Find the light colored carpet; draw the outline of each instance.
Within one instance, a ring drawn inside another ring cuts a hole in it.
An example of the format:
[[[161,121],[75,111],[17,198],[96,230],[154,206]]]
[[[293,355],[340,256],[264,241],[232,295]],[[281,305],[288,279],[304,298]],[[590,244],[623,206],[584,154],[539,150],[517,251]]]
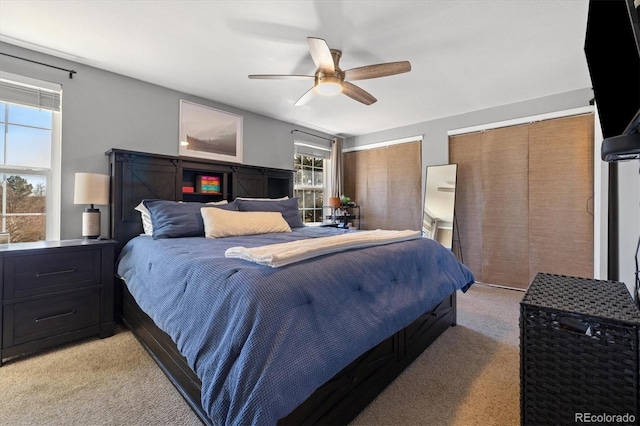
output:
[[[198,425],[202,424],[181,396],[132,334],[120,327],[115,335],[106,339],[88,339],[53,350],[11,360],[0,367],[0,425],[87,425]]]
[[[519,425],[519,343],[518,314],[522,292],[476,285],[465,294],[458,293],[458,326],[450,328],[371,404],[353,421],[353,425]],[[115,336],[105,339],[88,339],[48,351],[9,360],[0,369],[0,424],[9,426],[36,425],[200,425],[199,421],[169,381],[128,330],[119,328]]]
[[[466,294],[458,293],[458,325],[449,329],[441,336],[419,357],[375,400],[353,421],[353,425],[412,425],[507,426],[520,424],[519,331],[519,303],[524,295],[522,291],[510,290],[475,284]]]

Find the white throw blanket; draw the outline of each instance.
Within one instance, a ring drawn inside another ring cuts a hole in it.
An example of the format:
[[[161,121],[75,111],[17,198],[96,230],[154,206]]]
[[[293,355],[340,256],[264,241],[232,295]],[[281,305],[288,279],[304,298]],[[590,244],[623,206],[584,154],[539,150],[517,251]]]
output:
[[[420,231],[404,230],[405,231],[379,230],[362,231],[332,236],[307,239],[303,240],[274,244],[251,248],[239,247],[231,247],[225,251],[225,257],[230,258],[238,258],[275,268],[319,256],[355,248],[362,248],[416,239],[421,237]]]

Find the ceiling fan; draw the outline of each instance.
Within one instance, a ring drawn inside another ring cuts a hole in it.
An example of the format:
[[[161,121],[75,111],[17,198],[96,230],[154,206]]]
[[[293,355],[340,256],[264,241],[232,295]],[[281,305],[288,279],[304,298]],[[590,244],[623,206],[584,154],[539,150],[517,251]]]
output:
[[[350,82],[351,81],[383,77],[408,72],[412,69],[409,61],[392,62],[365,66],[354,68],[344,71],[340,69],[339,64],[342,52],[336,49],[330,49],[324,39],[309,37],[307,39],[311,56],[317,68],[315,75],[264,75],[256,74],[247,76],[251,79],[277,79],[314,80],[314,86],[299,98],[295,104],[297,106],[305,104],[317,94],[326,95],[335,95],[342,93],[357,101],[367,105],[374,104],[378,100],[366,91]]]

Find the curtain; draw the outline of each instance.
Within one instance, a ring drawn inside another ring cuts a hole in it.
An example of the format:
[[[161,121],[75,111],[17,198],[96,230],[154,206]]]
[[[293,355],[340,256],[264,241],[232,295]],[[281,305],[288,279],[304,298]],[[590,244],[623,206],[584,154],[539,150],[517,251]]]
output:
[[[331,177],[330,182],[331,192],[330,197],[339,197],[344,194],[344,187],[343,183],[344,179],[344,165],[342,147],[342,140],[338,138],[334,138],[331,142]]]

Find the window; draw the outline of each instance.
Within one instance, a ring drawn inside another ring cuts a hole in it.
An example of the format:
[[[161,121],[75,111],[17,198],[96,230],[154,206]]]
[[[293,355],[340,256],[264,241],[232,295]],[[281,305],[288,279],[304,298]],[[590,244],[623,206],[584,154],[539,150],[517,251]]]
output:
[[[328,176],[329,160],[330,149],[305,143],[295,142],[294,168],[296,171],[294,181],[294,196],[298,198],[298,203],[302,221],[307,224],[323,222],[323,208],[325,196],[326,184]]]
[[[60,179],[59,175],[60,119],[60,86],[2,73],[0,79],[0,243],[36,241],[59,238],[59,219]]]

